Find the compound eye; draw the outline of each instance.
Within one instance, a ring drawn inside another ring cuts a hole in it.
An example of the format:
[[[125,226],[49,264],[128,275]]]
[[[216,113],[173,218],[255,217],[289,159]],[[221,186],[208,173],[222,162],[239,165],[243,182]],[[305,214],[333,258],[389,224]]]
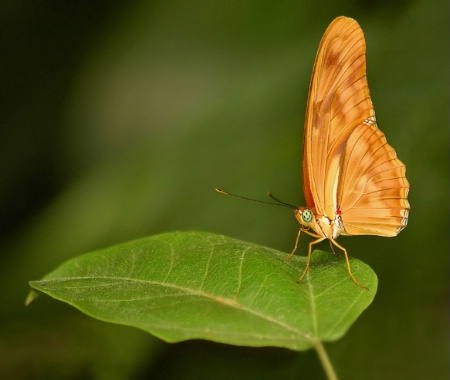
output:
[[[302,211],[302,220],[306,223],[310,223],[313,219],[313,214],[311,210],[306,208]]]

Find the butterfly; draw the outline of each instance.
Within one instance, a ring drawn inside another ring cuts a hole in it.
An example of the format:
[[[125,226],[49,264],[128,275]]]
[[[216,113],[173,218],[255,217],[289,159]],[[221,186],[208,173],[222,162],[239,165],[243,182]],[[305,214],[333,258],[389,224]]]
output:
[[[337,247],[344,253],[349,277],[361,288],[368,289],[358,282],[352,272],[347,250],[335,241],[341,235],[375,235],[389,237],[395,236],[407,226],[410,207],[407,198],[409,187],[405,174],[406,167],[397,157],[395,150],[388,144],[382,131],[378,128],[366,78],[366,45],[362,29],[354,19],[342,16],[332,21],[321,40],[315,61],[309,91],[305,122],[303,156],[303,184],[306,206],[295,207],[280,201],[269,194],[279,204],[293,208],[295,216],[300,225],[294,248],[287,259],[291,258],[296,251],[301,233],[306,233],[315,238],[309,245],[305,268],[297,282],[301,282],[309,269],[313,245],[328,239],[332,248]],[[220,193],[233,195],[217,188]]]
[[[341,16],[332,21],[321,40],[315,62],[309,89],[304,136],[303,161],[303,183],[306,207],[299,207],[294,210],[295,217],[301,225],[291,257],[296,250],[300,235],[302,231],[317,239],[310,242],[306,265],[298,281],[303,279],[309,268],[312,246],[326,239],[344,252],[349,275],[358,286],[366,288],[357,281],[352,273],[347,251],[335,241],[339,235],[374,235],[390,237],[395,236],[407,226],[410,207],[407,198],[409,187],[405,174],[405,165],[398,159],[395,151],[387,142],[384,134],[377,126],[374,109],[370,96],[366,75],[366,45],[362,29],[355,20]]]

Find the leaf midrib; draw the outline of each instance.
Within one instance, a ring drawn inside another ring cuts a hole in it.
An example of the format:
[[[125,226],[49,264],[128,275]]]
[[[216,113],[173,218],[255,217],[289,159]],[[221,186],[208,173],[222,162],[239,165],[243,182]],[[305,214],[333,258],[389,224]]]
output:
[[[231,307],[248,313],[261,319],[275,324],[285,329],[285,330],[298,335],[309,342],[313,342],[314,338],[310,336],[310,334],[304,332],[290,325],[284,323],[268,315],[261,313],[249,308],[244,305],[237,302],[233,299],[225,297],[213,295],[203,291],[163,282],[128,278],[124,277],[101,277],[97,276],[95,277],[67,277],[58,279],[44,280],[33,282],[36,283],[62,283],[67,281],[88,280],[107,280],[117,282],[123,282],[142,283],[148,285],[156,285],[173,289],[190,295],[207,298],[224,306]],[[92,285],[88,286],[83,286],[71,287],[72,289],[79,288],[85,288],[92,287]],[[317,335],[317,329],[314,330],[316,337]],[[219,300],[221,299],[227,300],[225,302]],[[104,285],[95,285],[98,286],[107,286],[106,284]]]

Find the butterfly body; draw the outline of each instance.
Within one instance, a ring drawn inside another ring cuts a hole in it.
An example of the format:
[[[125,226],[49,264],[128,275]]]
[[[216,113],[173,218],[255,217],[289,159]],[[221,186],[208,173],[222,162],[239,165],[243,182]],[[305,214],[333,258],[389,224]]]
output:
[[[293,211],[295,216],[302,227],[306,229],[310,228],[319,236],[332,240],[336,239],[340,235],[344,235],[346,234],[342,224],[342,219],[338,209],[334,218],[331,218],[325,215],[318,215],[315,209],[311,209],[304,207],[300,207]]]

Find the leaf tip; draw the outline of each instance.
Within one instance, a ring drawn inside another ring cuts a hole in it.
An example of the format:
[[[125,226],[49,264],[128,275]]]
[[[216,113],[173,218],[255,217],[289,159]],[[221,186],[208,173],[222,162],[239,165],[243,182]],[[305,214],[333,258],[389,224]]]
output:
[[[24,302],[25,306],[27,306],[37,298],[40,294],[36,291],[32,289],[33,290],[30,290],[26,297],[25,301]]]

